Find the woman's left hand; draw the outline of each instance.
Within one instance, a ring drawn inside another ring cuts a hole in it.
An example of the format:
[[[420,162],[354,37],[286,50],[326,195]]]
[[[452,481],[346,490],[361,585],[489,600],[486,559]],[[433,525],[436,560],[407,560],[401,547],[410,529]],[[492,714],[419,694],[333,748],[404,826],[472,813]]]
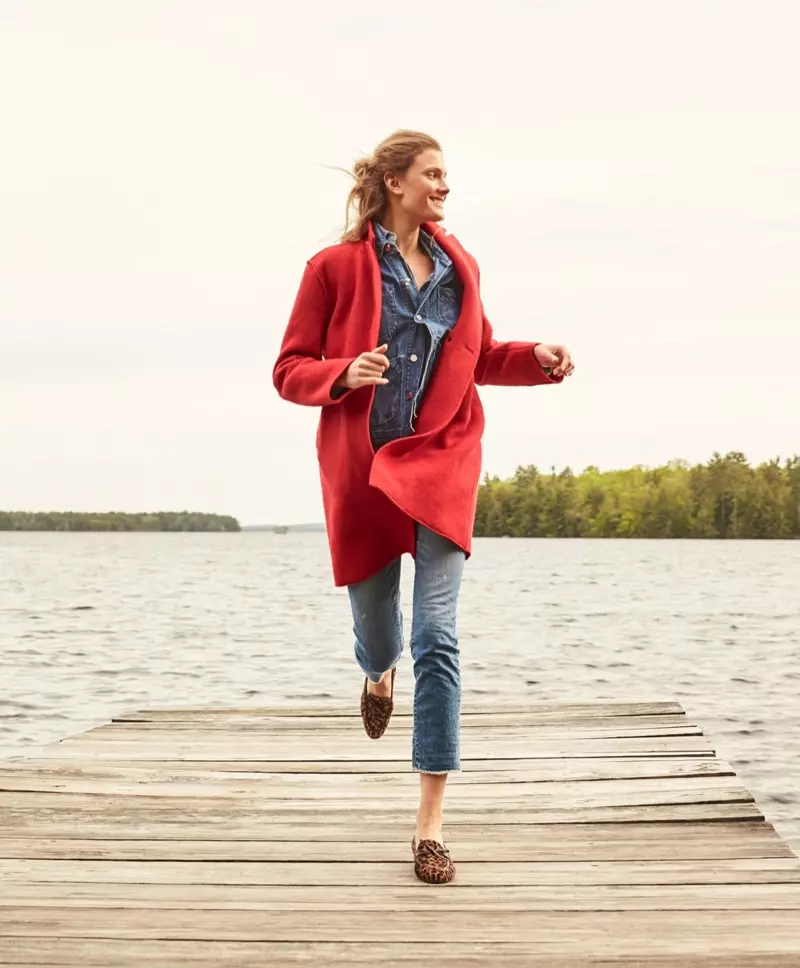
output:
[[[574,370],[574,365],[567,349],[563,345],[545,344],[540,343],[535,346],[534,355],[539,363],[543,366],[548,366],[552,368],[551,376],[570,376]]]

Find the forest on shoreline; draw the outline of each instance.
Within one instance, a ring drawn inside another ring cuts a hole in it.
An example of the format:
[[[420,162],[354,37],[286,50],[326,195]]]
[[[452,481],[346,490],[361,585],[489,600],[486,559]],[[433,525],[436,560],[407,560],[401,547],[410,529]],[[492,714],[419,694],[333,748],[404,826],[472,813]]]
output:
[[[603,471],[591,466],[577,475],[570,470],[542,472],[533,465],[518,468],[513,477],[504,480],[486,475],[479,489],[474,535],[478,536],[640,538],[800,538],[800,456],[781,461],[777,459],[751,467],[743,454],[734,451],[723,456],[716,452],[706,464],[690,465],[683,461],[672,461],[661,467]]]
[[[199,512],[152,512],[136,513],[114,512],[42,512],[0,511],[0,531],[49,531],[72,532],[98,531],[105,532],[237,532],[242,530],[238,521],[235,517]]]

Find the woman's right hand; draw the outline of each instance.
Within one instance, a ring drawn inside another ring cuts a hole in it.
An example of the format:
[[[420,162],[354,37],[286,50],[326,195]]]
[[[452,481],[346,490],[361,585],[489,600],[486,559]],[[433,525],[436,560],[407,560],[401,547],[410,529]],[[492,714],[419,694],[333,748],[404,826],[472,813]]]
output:
[[[382,375],[389,366],[389,361],[385,354],[388,349],[388,344],[384,344],[371,351],[360,354],[350,365],[340,378],[336,381],[335,386],[353,389],[365,386],[386,384],[390,382]]]

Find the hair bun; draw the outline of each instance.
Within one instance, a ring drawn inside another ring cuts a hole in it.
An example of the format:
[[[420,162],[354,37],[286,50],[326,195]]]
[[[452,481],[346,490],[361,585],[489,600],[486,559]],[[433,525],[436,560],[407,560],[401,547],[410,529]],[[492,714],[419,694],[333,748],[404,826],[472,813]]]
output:
[[[353,174],[358,181],[362,181],[370,172],[374,166],[372,158],[363,158],[357,161],[356,161],[353,167]]]

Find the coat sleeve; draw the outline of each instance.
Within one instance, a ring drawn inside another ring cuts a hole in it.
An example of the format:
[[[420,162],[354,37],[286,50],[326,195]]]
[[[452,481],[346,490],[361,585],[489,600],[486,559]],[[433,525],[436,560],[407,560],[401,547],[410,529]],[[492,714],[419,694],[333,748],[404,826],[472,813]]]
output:
[[[305,269],[276,362],[273,368],[273,383],[281,397],[293,403],[309,406],[335,405],[351,394],[351,390],[334,389],[334,383],[355,358],[323,358],[322,349],[331,311],[329,298],[312,264],[308,262]]]
[[[551,377],[536,358],[533,352],[538,343],[518,341],[502,342],[494,339],[491,325],[484,314],[481,346],[475,370],[475,382],[480,385],[522,386],[561,383],[564,377]]]

